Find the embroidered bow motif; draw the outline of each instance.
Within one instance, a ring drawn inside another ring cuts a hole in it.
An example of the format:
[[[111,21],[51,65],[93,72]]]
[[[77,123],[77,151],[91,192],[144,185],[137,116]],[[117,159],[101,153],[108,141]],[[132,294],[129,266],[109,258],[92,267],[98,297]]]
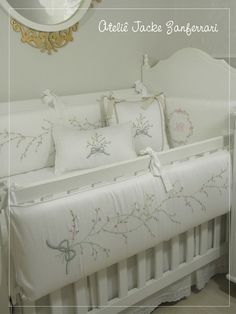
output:
[[[90,148],[90,152],[87,157],[87,159],[91,157],[93,155],[99,154],[103,154],[108,156],[110,155],[106,150],[107,146],[112,143],[106,139],[106,137],[101,134],[95,133],[95,134],[91,136],[91,138],[87,143],[87,147]]]
[[[93,147],[90,152],[90,153],[87,157],[87,159],[91,157],[92,155],[99,154],[99,153],[104,154],[108,156],[111,155],[105,151],[104,147]]]
[[[68,274],[68,268],[69,262],[73,260],[76,256],[76,251],[70,248],[69,240],[65,239],[58,244],[60,245],[54,245],[50,244],[48,240],[46,240],[46,243],[49,248],[55,250],[57,250],[63,254],[64,254],[64,258],[66,263],[66,274]]]

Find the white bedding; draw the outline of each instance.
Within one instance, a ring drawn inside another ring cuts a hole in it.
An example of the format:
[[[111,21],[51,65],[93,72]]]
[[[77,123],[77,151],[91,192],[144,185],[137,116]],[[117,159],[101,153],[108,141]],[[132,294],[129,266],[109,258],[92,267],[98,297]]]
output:
[[[191,228],[225,213],[229,210],[229,190],[230,158],[228,152],[222,151],[207,156],[166,167],[166,171],[174,187],[172,191],[166,193],[160,178],[156,178],[149,174],[133,178],[126,181],[69,196],[63,199],[59,199],[33,205],[11,206],[11,251],[13,259],[17,261],[15,265],[17,282],[26,297],[35,300],[55,290],[106,267],[166,240]]]
[[[36,182],[45,181],[52,180],[50,179],[56,178],[55,172],[54,171],[54,167],[48,167],[42,169],[28,172],[9,177],[10,178],[4,177],[6,178],[1,179],[1,181],[5,181],[12,185],[13,184],[21,186],[28,185]]]

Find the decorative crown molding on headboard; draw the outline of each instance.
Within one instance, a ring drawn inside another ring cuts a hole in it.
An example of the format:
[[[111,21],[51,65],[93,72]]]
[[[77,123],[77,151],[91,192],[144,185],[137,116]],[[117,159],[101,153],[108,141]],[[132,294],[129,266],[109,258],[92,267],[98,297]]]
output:
[[[231,79],[231,99],[236,99],[236,90],[232,87],[236,85],[236,69],[231,67],[223,60],[216,59],[200,49],[192,48],[185,48],[176,52],[168,58],[164,60],[160,60],[156,65],[150,66],[148,55],[144,55],[144,61],[142,69],[142,79],[144,84],[153,92],[163,92],[167,95],[174,97],[196,98],[209,99],[209,95],[213,99],[228,99],[230,79]]]

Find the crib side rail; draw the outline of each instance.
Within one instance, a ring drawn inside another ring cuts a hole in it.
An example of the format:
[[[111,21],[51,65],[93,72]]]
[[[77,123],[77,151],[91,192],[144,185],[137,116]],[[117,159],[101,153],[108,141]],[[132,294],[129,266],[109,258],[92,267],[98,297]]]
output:
[[[132,160],[101,167],[95,169],[77,172],[73,172],[73,174],[67,174],[49,181],[43,181],[39,183],[17,187],[14,190],[14,202],[18,204],[40,200],[49,199],[54,195],[77,192],[81,189],[91,189],[98,185],[110,184],[117,181],[149,172],[150,158],[149,156],[143,156]],[[158,153],[158,157],[162,165],[167,165],[173,162],[189,159],[194,156],[200,157],[206,153],[210,153],[224,148],[225,142],[225,138],[221,136],[215,138],[169,150]]]

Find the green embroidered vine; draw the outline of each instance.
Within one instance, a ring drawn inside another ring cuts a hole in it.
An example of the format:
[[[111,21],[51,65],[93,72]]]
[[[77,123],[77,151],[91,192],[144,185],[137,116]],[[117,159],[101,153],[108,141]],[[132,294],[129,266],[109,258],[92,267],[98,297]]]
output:
[[[78,118],[74,116],[68,120],[71,126],[72,126],[80,130],[80,131],[84,131],[94,129],[101,128],[102,126],[102,125],[101,121],[95,122],[93,123],[89,122],[87,118],[86,117],[85,122],[82,122],[77,119]]]
[[[40,148],[43,144],[44,139],[49,136],[50,133],[52,128],[52,123],[49,121],[44,119],[44,122],[46,122],[47,126],[41,126],[42,132],[36,136],[26,135],[16,132],[10,132],[7,130],[2,131],[4,132],[0,132],[0,149],[4,147],[6,145],[10,143],[16,143],[16,148],[18,148],[22,147],[23,149],[20,158],[22,160],[27,157],[27,155],[30,151],[31,150],[35,149],[33,150],[37,153]]]
[[[109,216],[104,214],[102,208],[95,208],[88,232],[84,235],[80,234],[80,219],[71,209],[70,213],[71,219],[71,224],[69,228],[70,239],[63,239],[57,246],[47,239],[46,244],[50,249],[58,251],[66,264],[66,274],[68,274],[68,265],[78,254],[83,255],[85,248],[89,249],[92,257],[96,260],[99,253],[109,257],[111,253],[111,249],[99,243],[99,235],[101,234],[118,238],[126,245],[130,234],[143,228],[153,237],[159,237],[155,223],[159,223],[162,215],[166,216],[170,222],[177,224],[181,223],[178,218],[176,213],[172,213],[166,209],[169,201],[173,205],[173,202],[182,201],[183,205],[192,211],[197,210],[207,211],[207,209],[201,197],[203,196],[208,199],[210,190],[216,191],[221,194],[223,190],[228,189],[228,181],[227,176],[224,182],[224,175],[229,169],[221,169],[218,173],[212,176],[194,193],[189,195],[184,193],[184,189],[179,182],[175,182],[173,190],[166,194],[166,196],[159,204],[155,195],[151,194],[144,194],[144,198],[143,202],[135,202],[128,212],[124,213],[114,209]],[[154,229],[151,226],[151,222],[154,222]]]

